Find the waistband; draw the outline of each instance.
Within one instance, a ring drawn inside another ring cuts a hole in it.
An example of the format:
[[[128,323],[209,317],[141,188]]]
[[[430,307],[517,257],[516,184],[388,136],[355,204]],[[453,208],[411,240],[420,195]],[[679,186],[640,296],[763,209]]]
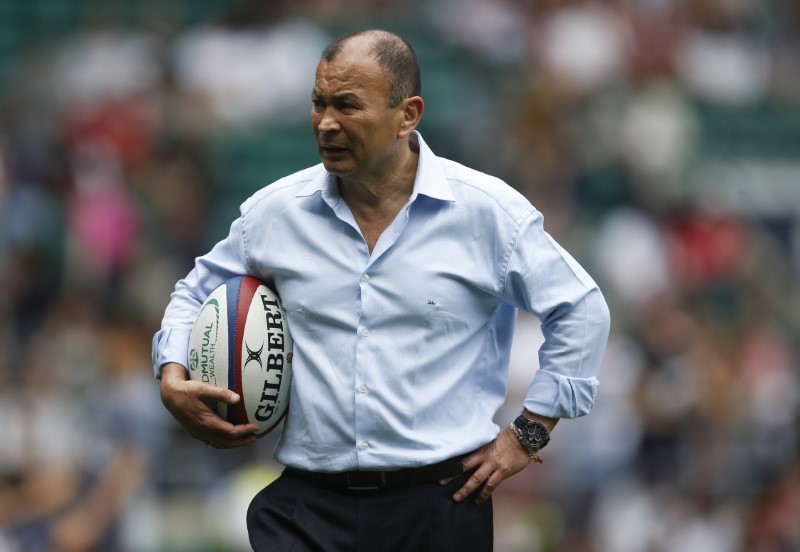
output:
[[[410,486],[422,483],[427,483],[458,476],[464,473],[464,467],[460,461],[461,457],[439,463],[415,468],[402,468],[398,470],[384,471],[360,470],[330,473],[322,472],[314,472],[287,467],[285,471],[313,483],[336,490],[365,491],[396,487]]]

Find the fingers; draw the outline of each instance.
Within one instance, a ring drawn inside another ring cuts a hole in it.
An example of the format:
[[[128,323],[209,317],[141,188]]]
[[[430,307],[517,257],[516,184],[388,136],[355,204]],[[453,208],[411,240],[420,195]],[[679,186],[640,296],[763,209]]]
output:
[[[475,498],[475,502],[479,504],[483,503],[497,487],[506,476],[500,475],[500,471],[492,471],[493,464],[485,464],[472,473],[465,484],[453,495],[453,499],[457,502],[461,502],[480,488],[480,491]]]
[[[257,437],[251,434],[250,436],[239,438],[220,437],[200,438],[197,439],[201,441],[208,447],[218,449],[229,449],[236,448],[252,444],[257,441]]]
[[[224,449],[237,448],[255,443],[259,438],[252,433],[252,431],[243,436],[236,437],[229,435],[231,434],[210,431],[206,431],[198,434],[192,434],[192,436],[202,442],[207,446],[214,448]]]
[[[235,448],[254,443],[258,438],[253,434],[259,430],[259,426],[253,423],[235,425],[220,417],[210,406],[201,402],[196,418],[190,418],[186,420],[181,420],[182,424],[193,437],[214,448]],[[230,398],[230,393],[216,394],[222,401],[224,397]]]
[[[233,391],[208,384],[197,382],[199,386],[198,391],[198,395],[206,399],[209,399],[215,402],[223,402],[227,404],[237,404],[240,400],[240,396]]]
[[[437,484],[444,486],[449,484],[457,479],[463,475],[463,473],[469,470],[467,469],[462,460],[462,473],[459,474],[448,478],[439,480]]]
[[[472,473],[467,482],[452,496],[456,502],[460,502],[473,494],[476,490],[480,490],[475,497],[476,504],[480,504],[486,501],[501,483],[501,482],[512,474],[506,473],[501,470],[492,471],[480,469]]]
[[[255,442],[259,439],[255,434],[259,428],[255,423],[234,425],[224,420],[212,412],[208,419],[195,426],[195,430],[188,432],[194,437],[213,448],[235,448],[248,445]]]
[[[234,425],[221,418],[214,410],[214,403],[237,404],[240,399],[239,395],[229,390],[196,381],[183,380],[178,377],[165,381],[162,377],[162,399],[165,405],[177,420],[191,436],[214,448],[236,448],[254,443],[258,439],[254,434],[259,428],[255,423]]]
[[[452,496],[455,501],[459,502],[478,491],[474,501],[478,504],[485,502],[502,482],[507,478],[517,473],[530,464],[530,456],[519,447],[513,446],[515,442],[501,432],[496,439],[461,461],[467,471],[474,470],[463,486]]]
[[[476,504],[481,504],[487,500],[499,485],[507,476],[497,476],[499,472],[495,472],[485,480],[475,500]]]

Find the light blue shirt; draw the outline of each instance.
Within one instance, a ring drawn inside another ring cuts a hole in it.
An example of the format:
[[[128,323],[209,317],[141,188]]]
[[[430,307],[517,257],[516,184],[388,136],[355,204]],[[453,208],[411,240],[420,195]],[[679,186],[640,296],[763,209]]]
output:
[[[274,457],[286,466],[322,471],[408,467],[429,464],[474,450],[495,438],[500,430],[492,418],[504,402],[511,344],[518,307],[540,318],[546,343],[540,348],[540,369],[534,374],[523,407],[548,417],[571,418],[589,413],[599,385],[596,376],[609,332],[609,312],[601,292],[585,270],[543,230],[541,214],[520,194],[500,180],[435,155],[416,132],[411,141],[420,154],[413,194],[370,253],[352,214],[340,195],[336,178],[320,164],[277,181],[256,193],[241,206],[241,215],[232,225],[229,236],[196,262],[194,270],[178,283],[153,344],[153,361],[157,376],[163,363],[175,362],[186,366],[189,335],[201,302],[213,289],[232,276],[250,274],[271,283],[282,298],[294,342],[293,381],[289,410]]]

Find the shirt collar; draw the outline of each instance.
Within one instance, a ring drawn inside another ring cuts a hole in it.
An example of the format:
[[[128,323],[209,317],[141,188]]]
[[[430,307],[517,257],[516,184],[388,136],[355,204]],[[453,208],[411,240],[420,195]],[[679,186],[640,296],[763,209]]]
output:
[[[415,130],[410,137],[410,146],[419,153],[419,158],[414,187],[410,201],[414,200],[419,194],[444,201],[455,201],[455,197],[450,187],[444,172],[437,157],[425,142],[419,132]],[[307,197],[321,191],[324,201],[333,206],[339,201],[340,196],[336,177],[322,169],[304,186],[297,192],[296,197]]]
[[[413,201],[417,195],[421,194],[436,199],[444,201],[455,201],[455,197],[450,187],[443,169],[438,158],[428,146],[418,131],[413,131],[410,137],[411,148],[419,150],[419,159],[416,177],[411,199]]]
[[[337,182],[335,175],[328,173],[321,163],[316,166],[320,169],[314,174],[316,175],[297,191],[296,197],[309,197],[320,191],[326,202],[335,204],[340,199]]]

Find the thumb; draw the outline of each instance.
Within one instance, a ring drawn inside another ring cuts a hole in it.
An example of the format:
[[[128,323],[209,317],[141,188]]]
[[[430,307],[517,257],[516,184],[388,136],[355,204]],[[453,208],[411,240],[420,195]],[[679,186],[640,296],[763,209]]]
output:
[[[234,404],[238,403],[240,399],[240,395],[228,389],[211,385],[203,387],[203,394],[206,399],[219,402],[223,402],[227,404]]]

